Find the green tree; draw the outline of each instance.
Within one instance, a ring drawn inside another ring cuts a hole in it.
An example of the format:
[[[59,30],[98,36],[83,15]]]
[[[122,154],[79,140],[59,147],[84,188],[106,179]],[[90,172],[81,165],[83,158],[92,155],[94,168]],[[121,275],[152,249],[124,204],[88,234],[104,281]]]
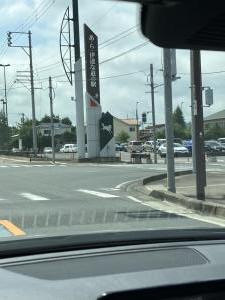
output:
[[[24,149],[27,150],[32,148],[33,147],[33,143],[32,126],[32,120],[30,119],[26,119],[23,123],[19,124],[18,125],[18,131],[19,135],[22,140]]]
[[[72,125],[72,121],[68,118],[70,117],[65,117],[63,118],[62,118],[61,122],[64,124],[68,125]]]
[[[122,130],[117,136],[116,139],[117,142],[122,143],[127,143],[130,137],[128,133]]]
[[[215,126],[210,126],[209,128],[205,130],[204,136],[206,140],[213,139],[217,139],[223,137],[225,137],[225,129],[220,127],[218,124],[213,125]]]
[[[40,121],[40,123],[51,123],[51,117],[49,115],[45,115]],[[53,122],[55,123],[59,123],[60,119],[61,118],[57,115],[58,116],[53,115]]]
[[[156,133],[156,139],[164,139],[165,137],[165,130],[164,129],[157,132]]]
[[[10,134],[10,128],[8,127],[4,113],[1,110],[0,113],[0,149],[2,150],[6,150],[8,147],[9,138]]]
[[[184,118],[183,113],[180,107],[178,105],[173,114],[173,120],[174,124],[178,124],[180,127],[185,128],[186,128],[186,124]]]

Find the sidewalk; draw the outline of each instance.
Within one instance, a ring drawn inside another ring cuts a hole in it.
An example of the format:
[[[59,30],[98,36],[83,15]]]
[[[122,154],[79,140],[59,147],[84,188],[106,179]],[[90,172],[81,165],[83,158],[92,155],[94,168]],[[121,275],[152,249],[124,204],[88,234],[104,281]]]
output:
[[[225,206],[225,173],[219,172],[207,172],[207,186],[205,190],[206,194],[206,202],[208,202]],[[189,198],[196,199],[196,179],[194,173],[189,175],[185,175],[176,177],[176,190],[177,194],[180,194]],[[161,180],[155,181],[150,184],[147,184],[146,187],[149,190],[156,190],[167,191],[167,179],[163,179]]]

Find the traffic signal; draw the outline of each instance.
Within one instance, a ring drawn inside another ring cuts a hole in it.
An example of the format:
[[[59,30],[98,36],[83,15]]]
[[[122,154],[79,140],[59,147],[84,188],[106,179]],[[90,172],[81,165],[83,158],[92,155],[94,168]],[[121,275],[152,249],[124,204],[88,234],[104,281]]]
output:
[[[146,123],[147,121],[147,117],[146,113],[142,113],[142,123]]]
[[[12,33],[10,32],[7,33],[8,39],[7,37],[8,42],[8,46],[11,47],[12,45]]]

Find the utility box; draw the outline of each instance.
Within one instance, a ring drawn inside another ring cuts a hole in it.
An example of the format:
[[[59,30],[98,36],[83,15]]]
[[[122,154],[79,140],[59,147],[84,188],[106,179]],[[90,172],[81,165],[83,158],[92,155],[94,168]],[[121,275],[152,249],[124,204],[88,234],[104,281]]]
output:
[[[207,106],[209,106],[213,105],[213,89],[209,88],[205,89],[205,101]]]

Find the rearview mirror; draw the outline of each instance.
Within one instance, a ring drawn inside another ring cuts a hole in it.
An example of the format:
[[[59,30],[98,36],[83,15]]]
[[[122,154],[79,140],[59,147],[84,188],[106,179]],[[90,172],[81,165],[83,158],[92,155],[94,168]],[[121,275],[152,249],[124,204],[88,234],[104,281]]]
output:
[[[143,1],[141,13],[141,25],[143,34],[150,39],[151,42],[161,47],[168,48],[196,49],[209,50],[225,50],[225,1],[221,0],[149,0],[147,1]]]
[[[212,50],[225,50],[225,0],[123,0],[126,1],[138,2],[142,4],[141,13],[141,26],[143,34],[153,43],[161,47],[166,48]]]

